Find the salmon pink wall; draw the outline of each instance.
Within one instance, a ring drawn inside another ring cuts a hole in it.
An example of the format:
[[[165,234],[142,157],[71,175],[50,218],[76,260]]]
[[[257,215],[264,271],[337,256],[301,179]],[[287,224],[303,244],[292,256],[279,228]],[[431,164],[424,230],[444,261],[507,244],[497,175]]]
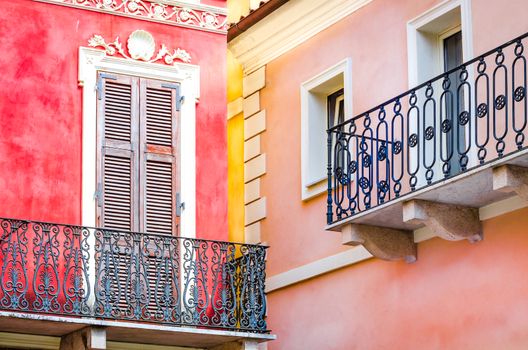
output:
[[[435,0],[420,1],[406,0],[400,1],[373,0],[371,3],[270,63],[266,67],[266,88],[261,91],[262,108],[267,112],[267,131],[261,135],[262,146],[267,158],[267,172],[261,183],[263,195],[269,199],[267,218],[262,223],[265,241],[274,246],[269,252],[268,274],[272,275],[347,249],[340,244],[341,238],[338,233],[325,231],[326,220],[325,213],[326,198],[324,193],[313,200],[301,201],[301,173],[300,88],[302,83],[348,57],[352,57],[353,113],[359,113],[407,89],[407,67],[406,22],[439,2]],[[288,176],[283,176],[284,169],[296,169]],[[282,241],[287,232],[288,242]]]
[[[528,208],[484,222],[484,241],[474,245],[464,242],[448,242],[436,239],[419,244],[416,264],[390,263],[374,259],[269,293],[269,326],[279,339],[269,344],[269,350],[352,349],[510,349],[525,348],[528,341],[526,328],[528,305],[528,284],[524,281],[523,274],[528,263],[528,238],[524,236]],[[342,246],[340,233],[325,231],[326,193],[306,201],[301,201],[301,144],[300,85],[347,57],[352,57],[353,113],[358,114],[408,89],[407,22],[438,4],[441,0],[374,0],[367,5],[266,65],[266,86],[261,92],[261,109],[266,109],[266,131],[261,134],[261,149],[266,155],[266,173],[261,180],[261,195],[267,198],[267,217],[262,222],[261,239],[270,245],[267,275],[272,276],[348,249]],[[528,2],[521,0],[502,1],[488,0],[471,0],[474,54],[479,54],[528,31]]]
[[[525,230],[528,225],[528,208],[483,222],[485,240],[477,244],[444,241],[437,238],[418,245],[418,263],[389,262],[373,259],[272,293],[269,297],[268,322],[278,339],[269,344],[268,350],[292,350],[447,349],[454,350],[525,349],[528,342],[528,280],[525,275],[528,264],[528,237]]]
[[[111,15],[24,0],[10,0],[0,13],[0,29],[2,46],[0,82],[0,216],[71,223],[80,223],[81,213],[81,89],[77,83],[79,46],[87,46],[88,39],[95,34],[100,34],[109,41],[119,36],[122,42],[136,29],[143,29],[152,33],[158,45],[164,43],[170,48],[183,48],[191,54],[193,63],[201,67],[201,97],[197,109],[196,132],[197,180],[197,237],[227,239],[227,188],[225,86],[225,35],[211,33]],[[208,1],[217,5],[223,1]]]
[[[267,129],[261,136],[263,153],[266,153],[267,171],[261,182],[262,195],[268,198],[267,217],[262,223],[263,239],[274,247],[269,252],[268,274],[273,275],[347,249],[341,246],[339,233],[324,231],[326,198],[324,193],[313,199],[306,201],[301,201],[301,145],[300,88],[301,84],[347,57],[352,57],[352,87],[353,114],[358,114],[408,89],[407,54],[407,22],[440,3],[440,0],[374,0],[367,5],[266,65],[266,88],[261,91],[261,108],[266,110]],[[528,2],[521,0],[498,2],[491,0],[472,0],[474,54],[482,53],[528,30],[528,23],[523,17],[528,11]],[[285,169],[296,169],[285,176]],[[508,25],[496,25],[504,22]],[[284,241],[285,234],[289,240]]]

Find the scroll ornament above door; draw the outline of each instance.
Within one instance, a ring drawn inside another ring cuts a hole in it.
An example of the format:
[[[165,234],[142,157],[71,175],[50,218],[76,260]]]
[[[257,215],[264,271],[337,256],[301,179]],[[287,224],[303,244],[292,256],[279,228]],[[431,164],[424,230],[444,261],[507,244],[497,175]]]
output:
[[[191,55],[186,51],[179,48],[170,51],[165,44],[162,44],[156,54],[156,45],[153,35],[144,30],[136,30],[128,37],[125,48],[118,37],[112,42],[108,42],[100,35],[94,35],[88,42],[88,46],[96,48],[103,48],[108,55],[112,56],[119,55],[127,59],[142,61],[153,63],[160,61],[168,65],[174,65],[178,60],[187,63],[191,63]]]

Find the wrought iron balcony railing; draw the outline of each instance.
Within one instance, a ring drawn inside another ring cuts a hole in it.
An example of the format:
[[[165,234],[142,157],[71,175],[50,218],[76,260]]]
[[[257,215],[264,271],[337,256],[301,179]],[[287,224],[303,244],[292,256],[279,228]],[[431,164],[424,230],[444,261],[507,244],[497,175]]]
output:
[[[0,218],[0,309],[19,312],[133,321],[154,322],[177,326],[188,326],[225,329],[237,331],[266,333],[266,298],[264,290],[266,246],[234,243],[112,230],[107,229]]]
[[[327,223],[333,224],[379,205],[410,194],[431,185],[526,148],[527,118],[527,64],[524,49],[527,33],[502,45],[389,100],[328,130],[328,172]]]

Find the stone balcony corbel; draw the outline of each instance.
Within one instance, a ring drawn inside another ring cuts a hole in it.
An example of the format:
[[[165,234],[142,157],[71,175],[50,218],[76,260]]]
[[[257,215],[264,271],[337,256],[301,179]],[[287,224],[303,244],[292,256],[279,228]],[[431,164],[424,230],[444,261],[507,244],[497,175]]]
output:
[[[366,250],[376,257],[385,260],[393,261],[398,260],[403,260],[410,264],[417,260],[417,251],[416,244],[413,240],[413,235],[411,231],[395,229],[385,227],[356,224],[350,224],[342,227],[342,244],[354,246],[362,244]]]
[[[403,203],[403,221],[407,223],[418,224],[423,224],[427,227],[437,236],[446,240],[455,241],[466,239],[473,243],[482,240],[482,227],[480,222],[478,209],[459,205],[447,204],[421,200],[412,200],[407,202]]]
[[[528,168],[508,164],[497,167],[493,169],[493,189],[502,192],[515,192],[518,196],[527,201],[528,201]]]

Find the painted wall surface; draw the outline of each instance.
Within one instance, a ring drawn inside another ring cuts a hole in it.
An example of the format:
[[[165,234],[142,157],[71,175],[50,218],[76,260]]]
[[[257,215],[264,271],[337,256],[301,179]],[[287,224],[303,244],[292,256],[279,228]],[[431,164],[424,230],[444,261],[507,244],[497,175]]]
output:
[[[244,218],[245,214],[244,205],[244,115],[242,113],[227,120],[228,165],[228,235],[230,241],[240,242],[244,242]],[[242,89],[243,71],[241,66],[237,61],[229,50],[227,50],[227,102],[230,103],[242,97]],[[228,14],[228,21],[235,23],[241,16],[249,11],[249,1],[245,0],[227,0]]]
[[[523,280],[524,266],[528,266],[526,255],[528,240],[524,235],[527,209],[484,222],[485,242],[474,245],[464,242],[448,242],[436,238],[419,245],[418,262],[413,265],[385,262],[374,259],[269,293],[269,326],[279,339],[269,344],[268,349],[414,349],[418,348],[447,349],[511,349],[526,348],[528,333],[525,329],[527,305],[526,298],[527,285]],[[268,64],[266,68],[266,87],[261,92],[261,108],[266,110],[266,131],[261,134],[261,147],[267,158],[266,173],[261,180],[261,194],[267,198],[267,217],[262,222],[262,240],[269,244],[267,276],[272,276],[348,249],[342,246],[340,233],[325,231],[326,194],[306,201],[301,201],[301,156],[300,85],[304,82],[347,57],[352,57],[353,113],[358,114],[408,89],[407,54],[407,22],[441,2],[437,0],[374,0],[369,4]],[[472,12],[474,51],[476,55],[528,31],[528,2],[520,0],[501,2],[490,0],[472,0]]]
[[[123,40],[135,29],[144,29],[152,33],[158,45],[164,43],[170,48],[182,47],[192,55],[192,64],[201,65],[201,97],[197,107],[196,132],[197,179],[197,237],[227,240],[227,187],[225,87],[226,72],[225,43],[224,35],[183,28],[25,0],[13,0],[0,12],[0,26],[2,47],[0,85],[0,186],[2,193],[0,204],[0,216],[71,223],[81,223],[81,152],[82,92],[77,83],[79,46],[86,46],[90,37],[97,33],[111,41],[118,36]],[[209,0],[210,5],[226,2]]]
[[[528,330],[526,326],[528,311],[528,282],[525,277],[528,266],[528,237],[525,232],[528,222],[528,208],[483,222],[485,240],[477,244],[444,241],[437,238],[418,245],[418,263],[388,262],[372,259],[269,294],[268,325],[279,338],[268,345],[268,349],[308,350],[379,349],[448,349],[452,350],[525,349],[528,342]]]
[[[231,23],[236,23],[242,16],[246,16],[249,12],[250,6],[250,1],[248,0],[228,0],[227,3],[229,12],[228,13],[228,21]]]
[[[228,120],[228,133],[228,235],[230,241],[239,242],[244,242],[244,158],[244,117],[242,113]]]
[[[269,275],[276,274],[338,252],[347,248],[341,247],[339,234],[325,231],[325,193],[308,201],[301,201],[301,172],[300,85],[304,82],[347,57],[352,57],[353,105],[353,114],[358,114],[408,89],[407,56],[407,22],[441,2],[437,0],[420,1],[404,0],[393,1],[375,0],[369,4],[268,64],[266,68],[266,88],[261,91],[261,107],[267,111],[267,130],[261,136],[263,152],[267,155],[267,172],[261,183],[262,194],[269,200],[267,219],[261,222],[265,235],[264,240],[273,246],[269,253]],[[517,0],[499,4],[490,0],[473,0],[472,13],[473,19],[474,53],[478,54],[527,31],[528,25],[521,17],[528,9],[528,2]],[[291,176],[284,176],[284,169],[297,169]],[[496,26],[501,17],[503,22],[513,25]],[[286,231],[289,241],[282,240]],[[512,16],[519,16],[516,21]]]

